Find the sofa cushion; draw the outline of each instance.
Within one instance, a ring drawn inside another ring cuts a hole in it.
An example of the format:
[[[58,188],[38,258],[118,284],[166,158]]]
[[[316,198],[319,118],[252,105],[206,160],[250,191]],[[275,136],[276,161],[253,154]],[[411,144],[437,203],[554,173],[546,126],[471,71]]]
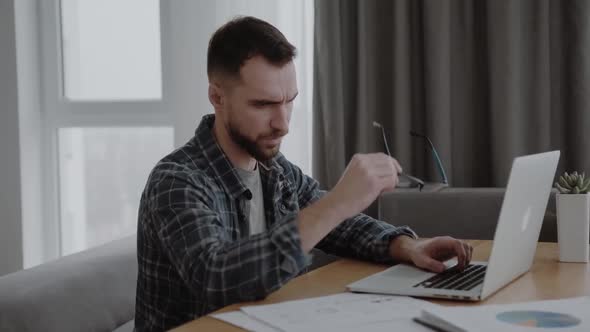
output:
[[[113,332],[130,332],[134,331],[134,320],[132,320],[128,322],[114,330]]]
[[[136,237],[132,236],[76,254],[70,255],[36,267],[0,277],[0,331],[111,331],[131,320],[134,315],[135,293],[137,274],[136,247]]]

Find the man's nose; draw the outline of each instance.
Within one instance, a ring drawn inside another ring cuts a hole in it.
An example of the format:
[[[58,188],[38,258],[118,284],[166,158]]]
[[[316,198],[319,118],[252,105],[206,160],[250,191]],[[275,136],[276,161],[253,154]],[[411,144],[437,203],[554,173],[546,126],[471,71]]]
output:
[[[290,112],[288,106],[283,104],[278,106],[274,113],[275,113],[273,118],[271,122],[271,126],[273,129],[280,130],[280,131],[285,133],[286,134],[288,132]]]

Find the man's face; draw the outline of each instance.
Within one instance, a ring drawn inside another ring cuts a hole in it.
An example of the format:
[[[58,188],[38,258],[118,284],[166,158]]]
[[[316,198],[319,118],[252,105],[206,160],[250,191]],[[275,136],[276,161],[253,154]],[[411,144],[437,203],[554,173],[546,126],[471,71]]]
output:
[[[231,87],[224,88],[225,101],[223,109],[216,115],[221,117],[225,127],[231,139],[239,146],[254,158],[263,161],[273,158],[279,151],[282,138],[287,134],[293,105],[293,101],[298,94],[294,63],[290,62],[280,67],[273,65],[260,56],[247,60],[240,71],[241,80],[232,83]]]

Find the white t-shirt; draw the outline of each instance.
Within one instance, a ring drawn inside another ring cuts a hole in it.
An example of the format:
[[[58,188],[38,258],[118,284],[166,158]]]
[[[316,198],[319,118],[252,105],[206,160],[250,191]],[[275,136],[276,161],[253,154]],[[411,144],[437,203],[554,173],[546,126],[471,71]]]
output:
[[[253,172],[237,168],[237,172],[240,177],[246,186],[252,193],[252,198],[247,205],[247,209],[249,210],[248,217],[250,228],[250,235],[257,234],[266,231],[266,222],[263,195],[262,184],[258,164]]]

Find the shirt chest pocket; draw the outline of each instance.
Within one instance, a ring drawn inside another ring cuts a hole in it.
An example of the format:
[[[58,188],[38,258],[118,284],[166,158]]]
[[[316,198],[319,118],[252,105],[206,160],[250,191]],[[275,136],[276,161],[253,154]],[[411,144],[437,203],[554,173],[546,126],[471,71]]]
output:
[[[299,205],[298,200],[297,193],[294,187],[287,181],[283,181],[279,183],[277,199],[275,201],[275,209],[281,217],[282,216],[295,212],[296,214],[299,210]]]

